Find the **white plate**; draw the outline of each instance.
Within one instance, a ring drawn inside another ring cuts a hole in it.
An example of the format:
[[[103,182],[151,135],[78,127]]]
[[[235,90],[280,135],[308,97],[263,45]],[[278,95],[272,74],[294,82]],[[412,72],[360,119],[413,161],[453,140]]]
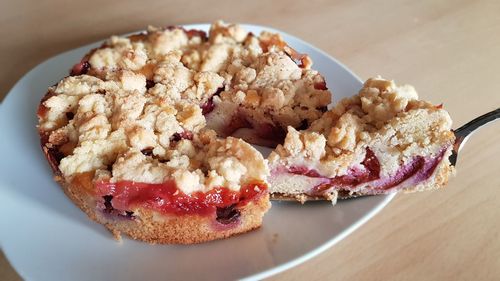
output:
[[[260,279],[277,273],[307,260],[327,249],[348,235],[376,214],[391,200],[394,196],[380,196],[343,201],[333,207],[327,202],[310,203],[303,206],[293,203],[273,202],[273,207],[265,217],[262,229],[228,239],[192,246],[164,245],[150,245],[125,238],[122,243],[117,243],[104,227],[89,220],[63,193],[57,184],[52,180],[51,171],[40,150],[39,139],[35,126],[37,122],[35,114],[38,104],[46,89],[68,74],[68,70],[89,50],[99,44],[95,43],[58,55],[37,66],[24,76],[9,93],[0,108],[0,153],[1,157],[0,200],[0,240],[3,251],[21,276],[28,280],[197,280]],[[318,49],[290,35],[270,28],[252,25],[243,26],[258,35],[262,29],[279,32],[292,47],[311,56],[315,67],[325,76],[328,86],[334,92],[335,100],[352,95],[358,91],[362,84],[358,77],[337,61]],[[185,27],[208,30],[207,24],[185,26]]]

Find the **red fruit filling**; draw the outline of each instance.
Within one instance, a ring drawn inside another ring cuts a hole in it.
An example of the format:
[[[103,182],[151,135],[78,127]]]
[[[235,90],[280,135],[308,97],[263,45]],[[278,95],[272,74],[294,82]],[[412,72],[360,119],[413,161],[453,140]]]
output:
[[[187,30],[184,29],[185,32],[189,39],[193,38],[191,37],[197,37],[195,36],[202,37],[200,38],[204,41],[207,41],[208,39],[207,35],[205,31],[193,29]]]
[[[309,169],[303,166],[293,166],[288,169],[288,172],[295,174],[304,175],[310,177],[321,177],[321,176],[317,171],[313,169]]]
[[[149,147],[147,148],[143,148],[145,149],[141,150],[141,153],[146,156],[152,156],[153,154],[153,148]]]
[[[134,216],[132,211],[121,211],[114,208],[113,207],[111,203],[113,196],[107,195],[108,196],[103,196],[104,201],[104,205],[103,212],[106,214],[121,218],[128,219],[135,219],[135,216]]]
[[[146,89],[149,89],[155,86],[156,83],[152,80],[148,79],[146,81]]]
[[[40,143],[42,148],[54,173],[58,175],[61,175],[61,171],[59,169],[59,165],[60,161],[66,156],[59,150],[59,146],[49,145],[47,145],[49,141],[49,134],[47,133],[40,132]]]
[[[315,82],[314,84],[314,88],[318,90],[328,90],[327,86],[325,81],[324,80],[320,82]]]
[[[239,210],[237,209],[236,208],[236,204],[234,204],[227,207],[217,207],[216,212],[216,220],[220,223],[226,225],[237,222],[241,214]]]
[[[74,117],[74,113],[72,112],[66,112],[65,114],[67,119],[70,120],[72,120]]]
[[[202,110],[202,114],[204,115],[208,114],[214,110],[215,106],[213,99],[214,96],[219,96],[222,91],[223,91],[225,87],[223,86],[222,86],[217,89],[217,90],[205,103],[200,106]]]
[[[82,61],[74,65],[70,73],[71,76],[75,76],[79,75],[86,74],[90,68],[90,64],[89,62],[85,60],[84,62],[82,59]]]
[[[380,162],[373,152],[367,147],[365,158],[358,167],[350,168],[346,175],[329,178],[321,176],[316,170],[307,168],[302,166],[293,166],[287,169],[289,173],[304,175],[310,177],[327,179],[328,181],[312,188],[309,194],[314,196],[318,196],[330,190],[355,190],[359,184],[369,183],[367,187],[361,192],[369,194],[381,194],[386,193],[392,189],[397,187],[404,182],[410,180],[410,185],[415,185],[429,178],[443,158],[447,148],[443,148],[435,158],[425,158],[421,156],[417,156],[411,161],[405,165],[399,168],[395,174],[391,176],[383,178],[380,177]]]
[[[215,107],[215,105],[213,101],[213,97],[211,97],[208,101],[201,105],[202,113],[204,115],[208,114],[208,113],[212,112]]]
[[[207,192],[196,192],[189,194],[185,194],[178,189],[174,181],[169,181],[159,184],[155,184],[126,181],[121,181],[116,183],[106,182],[97,182],[96,185],[98,195],[104,198],[103,211],[110,213],[114,210],[123,213],[136,207],[140,207],[157,211],[164,214],[187,215],[215,215],[219,222],[223,224],[227,224],[237,219],[240,215],[238,208],[245,206],[251,201],[257,199],[261,196],[267,193],[267,187],[264,183],[258,182],[248,184],[242,187],[240,191],[233,191],[224,187],[215,188]]]
[[[372,181],[379,178],[380,170],[380,163],[378,159],[373,152],[373,151],[368,148],[366,150],[365,159],[361,162],[362,168],[351,168],[346,175],[336,177],[331,179],[331,184],[337,186],[347,186],[345,187],[355,186],[359,184],[367,182]]]
[[[183,139],[193,140],[193,133],[189,131],[184,131],[180,133],[175,133],[172,138],[173,138],[174,141],[179,141]]]

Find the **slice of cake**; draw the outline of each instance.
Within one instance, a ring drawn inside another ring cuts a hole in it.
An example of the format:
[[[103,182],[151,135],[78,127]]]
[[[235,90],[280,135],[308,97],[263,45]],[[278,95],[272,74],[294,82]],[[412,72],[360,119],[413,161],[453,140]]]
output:
[[[310,197],[323,197],[334,200],[338,196],[342,198],[366,195],[385,194],[398,191],[411,192],[439,188],[445,185],[453,169],[448,160],[454,141],[454,135],[451,130],[452,123],[449,114],[441,107],[419,100],[416,92],[412,86],[397,86],[393,82],[379,78],[373,78],[366,81],[358,95],[343,100],[305,130],[299,131],[289,127],[284,144],[279,146],[269,155],[271,193],[278,197],[294,197],[302,201]]]

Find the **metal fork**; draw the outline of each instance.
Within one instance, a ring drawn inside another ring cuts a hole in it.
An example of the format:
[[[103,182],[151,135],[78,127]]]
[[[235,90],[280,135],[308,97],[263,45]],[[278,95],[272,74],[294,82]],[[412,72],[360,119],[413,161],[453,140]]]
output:
[[[452,154],[449,158],[451,165],[456,166],[457,161],[459,152],[465,144],[469,138],[471,134],[478,130],[481,127],[500,118],[500,108],[497,109],[480,116],[467,123],[454,131],[456,139],[453,148]]]
[[[480,128],[487,124],[497,120],[500,118],[500,108],[497,109],[480,116],[476,118],[455,130],[453,132],[456,138],[453,147],[452,153],[449,158],[451,165],[456,166],[458,158],[458,154],[465,144],[471,135],[475,132]],[[271,194],[271,200],[284,201],[296,201],[299,199],[296,197],[288,197],[282,194]],[[317,196],[312,196],[305,194],[299,196],[301,201],[315,201],[328,200],[323,197]],[[365,196],[367,195],[345,195],[339,194],[339,199],[348,199],[348,198]]]

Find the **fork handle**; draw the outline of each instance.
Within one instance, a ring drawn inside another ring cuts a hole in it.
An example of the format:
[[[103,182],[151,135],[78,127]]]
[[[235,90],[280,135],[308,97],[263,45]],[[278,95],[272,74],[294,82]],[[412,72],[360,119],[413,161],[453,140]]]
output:
[[[466,138],[469,134],[473,132],[479,128],[487,124],[500,118],[500,108],[497,108],[497,109],[480,116],[467,123],[454,131],[454,133],[457,138],[461,137],[462,138]]]
[[[476,118],[455,130],[454,129],[454,133],[456,138],[454,145],[452,154],[450,157],[450,162],[455,166],[457,159],[457,155],[460,150],[466,142],[469,136],[478,129],[483,126],[500,118],[500,108],[497,109],[482,115]]]

